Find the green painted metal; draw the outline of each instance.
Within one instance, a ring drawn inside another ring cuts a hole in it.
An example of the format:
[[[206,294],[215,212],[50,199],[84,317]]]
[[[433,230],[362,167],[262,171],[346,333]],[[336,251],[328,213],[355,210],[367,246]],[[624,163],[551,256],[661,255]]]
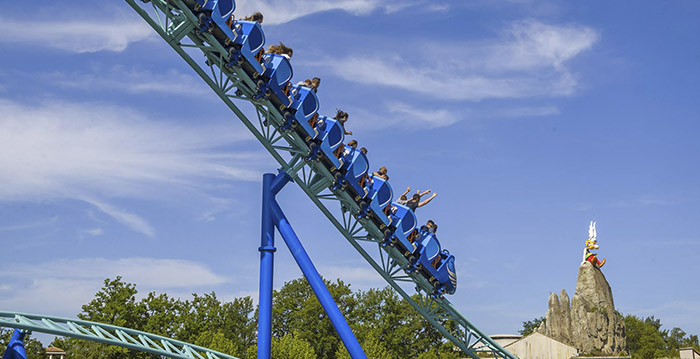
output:
[[[182,359],[238,359],[238,358],[208,349],[168,338],[144,332],[101,323],[56,317],[31,314],[0,311],[0,326],[16,328],[36,332],[48,333],[60,336],[70,337],[118,346],[171,358]]]
[[[196,17],[181,0],[151,0],[149,4],[139,4],[140,0],[125,0],[194,70],[263,145],[273,157],[336,228],[371,266],[411,305],[447,338],[471,357],[477,359],[477,354],[489,354],[497,358],[517,359],[466,319],[446,298],[427,295],[433,287],[426,279],[415,272],[407,273],[408,261],[399,251],[390,246],[381,246],[383,235],[381,229],[366,218],[357,219],[353,214],[359,212],[358,206],[348,194],[341,190],[331,191],[328,187],[332,182],[332,174],[319,162],[303,160],[309,149],[303,140],[294,132],[278,132],[277,127],[283,123],[281,113],[266,99],[253,99],[256,87],[253,80],[241,68],[225,66],[225,49],[212,35],[205,32],[197,35],[198,22]],[[250,120],[234,102],[245,104],[255,111],[256,118]],[[400,286],[402,282],[414,283],[419,291],[412,297]],[[203,53],[204,59],[197,62],[193,56],[200,58]]]

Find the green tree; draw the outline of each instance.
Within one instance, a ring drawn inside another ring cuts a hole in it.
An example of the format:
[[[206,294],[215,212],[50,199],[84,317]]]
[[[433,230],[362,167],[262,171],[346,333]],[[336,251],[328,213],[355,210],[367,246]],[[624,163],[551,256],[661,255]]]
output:
[[[370,336],[365,338],[361,344],[363,350],[366,355],[370,359],[399,359],[396,355],[385,346],[376,336]],[[345,346],[341,345],[335,355],[335,359],[351,359],[351,357]]]
[[[286,334],[280,338],[273,337],[271,343],[271,357],[277,359],[314,359],[318,358],[311,344],[305,340],[300,338],[295,334]],[[253,359],[257,358],[257,344],[249,347],[246,352],[246,359]]]
[[[700,342],[698,336],[699,335],[691,335],[688,337],[683,339],[683,342],[682,347],[694,347],[695,349],[700,351]]]
[[[231,342],[231,347],[235,348],[235,352],[224,352],[233,355],[241,355],[245,353],[246,348],[254,344],[256,337],[256,324],[251,315],[254,311],[251,297],[236,298],[233,302],[221,303],[214,292],[203,295],[193,294],[193,299],[182,304],[185,309],[182,311],[180,321],[181,329],[176,336],[178,339],[186,342],[195,343],[203,333],[209,332],[208,337],[213,337],[214,333],[223,333],[227,341]]]
[[[167,296],[167,294],[158,294],[151,292],[139,302],[142,307],[140,309],[143,317],[141,330],[154,334],[175,339],[182,328],[182,317],[187,311],[186,304],[179,300]]]
[[[28,359],[45,359],[45,350],[41,342],[36,339],[31,337],[31,332],[25,335],[23,341],[24,345],[27,356]],[[5,351],[14,332],[14,329],[8,329],[0,328],[0,354],[4,354]]]
[[[673,351],[668,349],[664,333],[660,330],[661,326],[660,320],[653,317],[649,317],[643,320],[635,316],[628,315],[624,317],[626,329],[628,348],[633,359],[650,359],[675,356]]]
[[[389,286],[379,289],[371,289],[365,292],[360,291],[355,294],[356,309],[349,315],[352,328],[362,343],[368,342],[372,338],[376,338],[391,353],[391,357],[402,358],[416,357],[433,348],[438,349],[444,341],[441,335],[433,326],[405,301],[396,294]],[[413,300],[419,300],[415,296]]]
[[[546,321],[545,317],[540,317],[532,320],[523,322],[523,329],[518,332],[523,336],[525,336],[535,331],[542,323]]]
[[[238,355],[246,350],[242,348],[237,343],[230,339],[221,331],[204,331],[199,334],[191,344],[206,348],[230,355]]]
[[[121,277],[117,276],[115,280],[105,279],[103,288],[97,292],[93,300],[82,306],[83,311],[77,315],[80,319],[140,330],[146,321],[145,312],[146,307],[143,303],[135,301],[137,292],[134,284],[123,282]],[[62,344],[67,354],[67,359],[145,359],[150,357],[145,353],[131,350],[121,347],[72,338],[68,338]]]
[[[273,291],[273,337],[280,338],[287,334],[292,333],[299,338],[311,344],[318,357],[324,359],[334,357],[341,343],[333,326],[305,278],[301,278],[285,283],[281,289]],[[355,305],[355,301],[350,288],[341,281],[332,282],[324,281],[341,312],[347,317],[347,313],[351,313]]]

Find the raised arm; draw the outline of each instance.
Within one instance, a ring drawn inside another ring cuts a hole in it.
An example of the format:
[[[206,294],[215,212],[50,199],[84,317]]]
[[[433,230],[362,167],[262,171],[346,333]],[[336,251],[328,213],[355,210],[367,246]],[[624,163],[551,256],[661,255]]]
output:
[[[437,193],[433,193],[429,198],[423,201],[418,204],[418,207],[421,207],[427,204],[434,198],[437,196]]]
[[[405,196],[410,192],[411,188],[409,187],[407,187],[406,191],[400,196]]]
[[[427,190],[421,193],[419,192],[421,191],[417,191],[417,192],[421,197],[431,192],[431,190]]]

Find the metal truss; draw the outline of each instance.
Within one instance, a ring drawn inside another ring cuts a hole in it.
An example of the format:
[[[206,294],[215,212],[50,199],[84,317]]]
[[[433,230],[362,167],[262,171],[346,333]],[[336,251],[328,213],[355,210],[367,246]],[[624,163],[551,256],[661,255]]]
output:
[[[198,31],[199,24],[196,16],[182,0],[125,0],[199,75],[270,153],[280,166],[307,195],[326,217],[359,253],[387,282],[402,297],[447,338],[472,358],[478,359],[477,354],[484,354],[499,358],[517,359],[472,324],[444,297],[430,295],[434,287],[425,278],[414,271],[407,271],[409,263],[400,251],[391,246],[383,245],[384,239],[382,231],[369,218],[356,218],[359,208],[350,195],[341,190],[332,190],[328,187],[333,183],[332,173],[319,162],[305,160],[310,150],[304,140],[293,131],[279,131],[283,121],[282,115],[274,105],[263,97],[256,97],[257,89],[253,80],[240,67],[227,65],[226,57],[227,52],[214,36],[205,31]],[[234,104],[234,100],[252,107],[256,116],[251,120]],[[406,282],[413,282],[419,292],[412,297],[399,285]]]
[[[208,349],[168,338],[144,332],[101,323],[31,314],[0,311],[0,326],[9,327],[30,331],[47,333],[97,342],[110,345],[114,345],[171,358],[182,359],[238,359],[238,358]]]

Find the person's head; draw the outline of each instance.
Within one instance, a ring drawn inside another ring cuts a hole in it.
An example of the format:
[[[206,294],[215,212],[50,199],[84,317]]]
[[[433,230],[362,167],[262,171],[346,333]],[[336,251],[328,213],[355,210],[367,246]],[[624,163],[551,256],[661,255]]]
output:
[[[318,88],[320,85],[321,79],[317,77],[315,77],[310,81],[311,83],[311,87],[314,88]]]
[[[430,220],[429,220],[426,222],[426,226],[429,227],[434,227],[435,225],[434,221]]]
[[[261,12],[256,12],[250,16],[250,17],[246,19],[250,21],[255,21],[261,24],[263,23],[263,16]]]
[[[364,147],[363,146],[360,150],[363,154],[367,154],[367,149]]]
[[[420,194],[413,194],[412,196],[412,200],[417,201],[419,201],[421,197],[420,198]]]
[[[379,173],[386,175],[387,173],[387,168],[385,166],[381,166],[379,169]]]
[[[312,81],[310,79],[306,79],[305,81],[304,79],[304,86],[311,88],[312,86]]]
[[[293,50],[289,47],[280,42],[280,45],[279,45],[282,52],[284,54],[288,56],[291,58],[293,54]]]
[[[406,195],[401,194],[403,195],[400,196],[400,200],[404,201],[408,200],[407,199]]]
[[[356,140],[350,140],[352,141],[348,142],[348,146],[352,147],[353,148],[357,148],[358,144]]]
[[[293,50],[287,46],[280,42],[279,45],[270,45],[268,49],[268,52],[277,54],[285,56],[289,58],[291,58],[293,53]]]
[[[348,120],[349,114],[344,111],[338,108],[336,114],[334,118],[342,123],[343,123]]]

